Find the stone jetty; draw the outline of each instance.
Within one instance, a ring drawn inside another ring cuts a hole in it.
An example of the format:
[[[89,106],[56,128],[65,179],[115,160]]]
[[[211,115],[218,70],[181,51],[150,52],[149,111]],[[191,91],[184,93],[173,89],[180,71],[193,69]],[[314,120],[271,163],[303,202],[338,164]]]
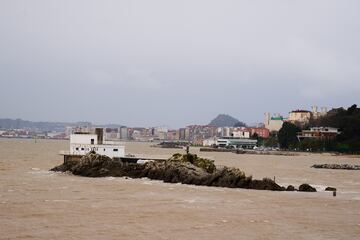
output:
[[[266,178],[260,180],[252,179],[252,176],[246,176],[244,172],[236,168],[226,167],[217,168],[212,160],[201,158],[193,154],[176,154],[166,161],[149,161],[143,164],[131,163],[126,163],[101,155],[94,153],[88,153],[79,160],[67,161],[61,165],[51,169],[52,171],[71,172],[72,174],[87,177],[119,177],[142,178],[147,178],[155,180],[161,180],[165,182],[172,183],[192,184],[192,185],[221,187],[254,189],[261,190],[284,191],[292,191],[297,190],[292,186],[286,188],[275,183],[272,179]],[[314,191],[313,188],[303,188],[302,191]]]
[[[360,170],[360,165],[341,164],[316,164],[311,167],[313,168],[317,168],[328,169],[332,169],[349,170]]]

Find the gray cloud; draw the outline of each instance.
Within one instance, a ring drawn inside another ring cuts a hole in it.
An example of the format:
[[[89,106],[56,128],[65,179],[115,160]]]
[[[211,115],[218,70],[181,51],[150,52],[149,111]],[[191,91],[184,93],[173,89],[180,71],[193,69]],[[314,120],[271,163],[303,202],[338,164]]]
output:
[[[329,0],[309,1],[230,1],[197,0],[193,1],[136,1],[50,1],[29,1],[5,0],[0,2],[0,81],[2,88],[0,99],[1,117],[19,117],[32,120],[52,120],[65,121],[88,120],[101,123],[114,122],[132,125],[169,125],[175,127],[193,123],[206,123],[218,113],[227,112],[246,122],[261,121],[265,111],[286,113],[293,108],[307,108],[315,104],[335,107],[359,103],[358,93],[360,89],[360,18],[358,12],[360,5],[358,1],[333,1]]]

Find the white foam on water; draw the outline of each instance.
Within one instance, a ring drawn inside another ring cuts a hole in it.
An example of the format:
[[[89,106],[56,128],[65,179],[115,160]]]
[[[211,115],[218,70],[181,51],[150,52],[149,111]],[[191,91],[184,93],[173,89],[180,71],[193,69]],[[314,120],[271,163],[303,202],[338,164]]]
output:
[[[51,200],[54,202],[70,202],[70,200]]]
[[[43,176],[52,176],[56,175],[56,173],[51,171],[39,170],[35,170],[37,171],[29,171],[28,173],[33,175],[42,177]]]
[[[329,186],[321,185],[317,185],[309,183],[309,185],[315,188],[316,188],[317,191],[325,191],[325,188]],[[278,181],[277,183],[278,185],[286,187],[290,185],[295,186],[293,187],[298,188],[301,184],[299,185],[291,183],[283,182],[279,183]]]
[[[57,199],[53,200],[45,199],[44,202],[72,202],[69,200]]]
[[[316,190],[320,192],[324,192],[325,190],[328,186],[322,185],[315,185],[309,184],[313,187],[317,189]]]

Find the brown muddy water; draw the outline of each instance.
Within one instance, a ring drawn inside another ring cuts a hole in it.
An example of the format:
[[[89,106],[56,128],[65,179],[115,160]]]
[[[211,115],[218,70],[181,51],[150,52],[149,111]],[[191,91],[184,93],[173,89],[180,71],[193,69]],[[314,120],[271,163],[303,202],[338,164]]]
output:
[[[200,153],[194,148],[192,152],[214,159],[216,164],[238,167],[255,178],[276,177],[276,181],[281,185],[309,183],[318,189],[318,193],[279,192],[194,186],[177,184],[170,184],[145,179],[105,178],[92,179],[47,171],[53,167],[62,163],[62,157],[58,155],[59,150],[68,150],[68,141],[45,141],[0,139],[0,239],[288,239],[360,239],[360,171],[313,169],[309,167],[316,163],[337,163],[360,164],[360,158],[340,157],[325,155],[283,156],[239,155],[228,153]],[[175,150],[152,148],[146,143],[125,143],[127,153],[167,157],[182,150]],[[337,187],[337,197],[333,197],[332,193],[323,191],[326,186]]]

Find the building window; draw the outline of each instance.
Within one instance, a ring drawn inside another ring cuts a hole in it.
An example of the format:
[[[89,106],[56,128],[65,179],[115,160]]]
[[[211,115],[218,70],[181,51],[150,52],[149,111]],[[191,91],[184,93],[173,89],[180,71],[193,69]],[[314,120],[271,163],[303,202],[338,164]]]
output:
[[[103,150],[105,151],[105,147]]]
[[[118,152],[118,149],[113,149],[114,152]]]
[[[91,143],[93,146],[94,143],[94,139],[91,139]]]
[[[84,149],[85,148],[81,148],[82,152]]]
[[[77,152],[79,149],[77,146],[76,148]]]

